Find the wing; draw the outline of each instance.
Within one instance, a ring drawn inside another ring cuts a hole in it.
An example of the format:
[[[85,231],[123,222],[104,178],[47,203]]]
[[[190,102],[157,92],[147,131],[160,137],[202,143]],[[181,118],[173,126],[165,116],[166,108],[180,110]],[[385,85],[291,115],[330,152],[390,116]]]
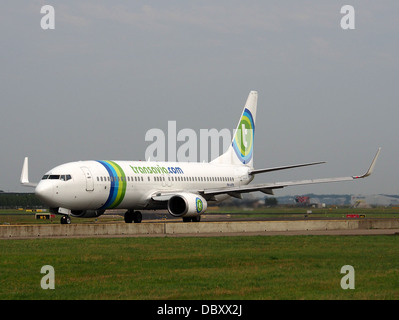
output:
[[[178,190],[163,192],[165,191],[156,192],[151,196],[151,200],[163,202],[167,201],[176,194],[183,192],[187,192],[201,195],[207,200],[215,200],[215,196],[218,195],[227,194],[233,197],[240,198],[242,193],[246,193],[259,191],[264,193],[274,195],[273,190],[290,186],[314,184],[347,181],[351,181],[368,177],[373,173],[376,162],[382,148],[379,148],[367,172],[359,176],[353,176],[330,178],[312,179],[293,181],[279,182],[260,184],[232,187],[212,188],[200,190]],[[267,169],[260,169],[260,171],[265,172],[279,170],[282,168],[287,169],[294,167],[318,164],[321,162],[305,164],[283,167],[279,167]],[[260,173],[259,171],[254,174]],[[268,171],[261,171],[266,170]]]
[[[368,170],[365,174],[358,176],[353,176],[332,178],[312,179],[295,181],[279,182],[262,184],[241,186],[237,187],[229,187],[209,189],[205,189],[199,192],[207,199],[212,199],[213,196],[223,194],[227,194],[234,197],[240,197],[241,193],[246,193],[258,191],[268,194],[274,194],[272,190],[291,186],[313,184],[346,181],[351,181],[367,177],[371,175],[374,169],[376,162],[382,148],[379,148]]]

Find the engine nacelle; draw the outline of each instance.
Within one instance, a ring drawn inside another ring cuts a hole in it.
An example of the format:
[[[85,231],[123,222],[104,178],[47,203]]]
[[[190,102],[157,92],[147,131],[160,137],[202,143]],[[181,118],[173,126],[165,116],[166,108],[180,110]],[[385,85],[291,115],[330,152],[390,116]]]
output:
[[[75,217],[84,218],[91,218],[101,216],[103,213],[104,215],[105,210],[71,210],[71,216]]]
[[[196,194],[188,193],[181,193],[175,195],[168,200],[168,210],[171,215],[177,217],[195,217],[200,215],[207,210],[207,201],[201,196]]]

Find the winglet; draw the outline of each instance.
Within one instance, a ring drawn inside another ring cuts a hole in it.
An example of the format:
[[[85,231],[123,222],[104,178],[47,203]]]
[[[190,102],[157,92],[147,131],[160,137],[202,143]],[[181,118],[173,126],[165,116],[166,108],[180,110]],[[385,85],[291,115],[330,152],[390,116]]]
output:
[[[373,173],[376,162],[381,150],[381,146],[380,148],[378,148],[377,152],[367,172],[364,174],[360,176],[353,176],[353,180],[354,179],[364,178],[369,176]]]
[[[21,175],[20,181],[22,185],[32,187],[34,187],[38,184],[34,183],[30,183],[29,181],[28,166],[28,157],[25,157],[22,170]]]

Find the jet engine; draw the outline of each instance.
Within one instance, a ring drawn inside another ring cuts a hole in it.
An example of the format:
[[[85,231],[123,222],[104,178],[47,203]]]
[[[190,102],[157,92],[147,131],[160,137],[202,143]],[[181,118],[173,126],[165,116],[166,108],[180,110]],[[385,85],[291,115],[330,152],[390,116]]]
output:
[[[180,193],[171,197],[168,201],[168,210],[171,215],[175,217],[195,217],[199,216],[206,211],[207,207],[207,201],[201,196],[196,194],[190,193]]]

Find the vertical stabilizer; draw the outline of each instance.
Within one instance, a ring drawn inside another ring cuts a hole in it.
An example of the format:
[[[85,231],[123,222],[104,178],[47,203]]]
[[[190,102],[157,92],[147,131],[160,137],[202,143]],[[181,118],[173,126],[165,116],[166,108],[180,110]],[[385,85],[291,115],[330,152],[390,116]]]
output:
[[[211,162],[211,163],[228,164],[239,164],[253,167],[253,156],[255,128],[255,124],[257,104],[258,95],[257,91],[251,91],[246,102],[236,129],[233,136],[232,142],[226,152]]]

